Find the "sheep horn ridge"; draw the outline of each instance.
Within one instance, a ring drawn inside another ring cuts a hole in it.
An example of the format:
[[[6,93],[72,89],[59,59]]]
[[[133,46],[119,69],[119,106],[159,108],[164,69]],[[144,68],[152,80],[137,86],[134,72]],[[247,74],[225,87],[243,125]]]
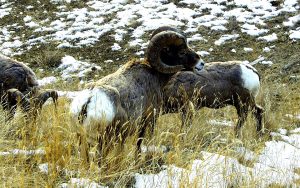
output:
[[[157,34],[164,31],[173,31],[178,33],[186,37],[184,33],[175,27],[171,26],[162,26],[158,28],[153,31],[151,35],[150,40]]]
[[[183,45],[187,46],[186,38],[181,34],[177,32],[171,31],[164,31],[155,35],[150,41],[148,47],[147,55],[147,59],[152,67],[158,71],[165,74],[170,74],[175,73],[183,69],[184,69],[184,65],[169,65],[162,61],[160,57],[161,51],[166,47],[173,45],[173,46],[177,46],[179,47]]]

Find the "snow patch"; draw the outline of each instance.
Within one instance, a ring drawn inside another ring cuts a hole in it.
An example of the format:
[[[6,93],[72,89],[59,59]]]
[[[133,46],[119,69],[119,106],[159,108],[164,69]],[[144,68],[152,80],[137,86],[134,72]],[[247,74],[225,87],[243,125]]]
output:
[[[298,30],[292,30],[288,33],[290,33],[289,36],[290,39],[299,40],[300,38],[300,28],[299,26]]]
[[[267,42],[273,42],[277,40],[278,39],[276,34],[274,32],[273,34],[261,37],[258,37],[258,40],[263,40]]]
[[[42,86],[54,83],[57,81],[57,78],[53,76],[49,76],[51,77],[45,77],[43,78],[38,80],[38,85],[41,86]]]
[[[219,45],[217,46],[223,45],[226,41],[233,40],[237,39],[239,36],[239,34],[236,34],[232,35],[225,35],[221,36],[219,40],[215,41],[215,45]]]
[[[121,48],[119,44],[115,43],[114,43],[112,47],[111,46],[112,51],[119,51]]]
[[[234,126],[234,122],[226,120],[218,120],[212,119],[214,120],[208,120],[208,123],[212,125],[213,126],[230,126],[230,127]]]
[[[288,20],[289,21],[283,22],[283,25],[289,27],[293,27],[298,23],[300,22],[300,14],[297,15],[292,17],[289,17]]]
[[[263,50],[263,52],[270,52],[272,50],[268,47],[264,47]]]
[[[242,32],[246,33],[251,36],[258,36],[262,34],[266,33],[269,31],[266,29],[259,29],[254,25],[252,25],[247,23],[243,25],[242,26]]]
[[[205,51],[197,51],[197,55],[198,54],[202,57],[209,56],[211,54],[209,52]]]
[[[257,59],[250,63],[252,65],[258,64],[257,63],[271,66],[273,63],[272,61],[268,61],[265,59],[266,58],[260,55]]]
[[[101,67],[100,67],[96,65],[85,62],[79,61],[74,58],[75,57],[69,56],[64,56],[61,61],[62,63],[59,65],[58,70],[59,72],[60,70],[62,79],[66,80],[72,77],[73,76],[80,78],[80,79],[84,78],[87,74],[93,72],[97,70],[101,70]]]
[[[33,156],[31,155],[44,155],[46,154],[45,150],[41,149],[33,150],[28,150],[16,149],[12,149],[14,150],[10,150],[5,152],[0,152],[0,156],[4,156],[13,155],[13,156],[18,155]]]
[[[253,50],[254,49],[250,48],[245,47],[244,50],[246,52],[253,52]]]
[[[48,163],[45,163],[38,165],[38,167],[42,173],[48,174],[49,170],[48,165]]]

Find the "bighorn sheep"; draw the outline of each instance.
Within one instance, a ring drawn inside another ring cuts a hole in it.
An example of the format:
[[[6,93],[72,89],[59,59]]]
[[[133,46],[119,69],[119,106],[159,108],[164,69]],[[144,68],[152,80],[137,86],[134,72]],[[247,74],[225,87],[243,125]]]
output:
[[[221,108],[232,104],[236,108],[238,115],[238,122],[235,128],[236,135],[240,136],[240,130],[247,117],[248,111],[252,110],[257,122],[256,130],[260,133],[262,130],[262,118],[263,108],[255,103],[255,97],[258,93],[260,86],[260,78],[256,69],[250,65],[246,63],[238,61],[230,61],[228,62],[218,62],[206,63],[202,69],[198,71],[182,71],[177,73],[173,76],[165,87],[163,91],[166,103],[165,110],[171,112],[178,112],[178,109],[183,108],[182,123],[186,120],[183,118],[191,118],[189,113],[187,112],[191,105],[197,109],[204,107],[215,108]]]
[[[177,112],[182,109],[182,124],[191,120],[191,113],[189,112],[189,108],[194,108],[193,102],[198,110],[200,107],[221,108],[232,104],[237,110],[239,118],[236,128],[236,134],[240,136],[240,129],[246,119],[249,110],[253,110],[257,123],[257,131],[261,133],[262,131],[262,120],[263,108],[255,103],[255,97],[258,93],[260,85],[260,78],[256,69],[250,65],[245,63],[236,61],[226,62],[218,62],[205,64],[201,59],[194,67],[189,67],[190,71],[185,70],[175,74],[163,90],[165,103],[163,111],[164,113],[171,112]],[[164,26],[155,30],[152,35],[151,38],[157,34],[164,31],[175,31],[184,35],[180,30],[171,26]]]
[[[10,111],[9,112],[8,120],[14,116],[17,104],[20,103],[21,107],[24,112],[33,112],[33,116],[35,116],[37,112],[42,106],[47,99],[51,97],[54,100],[55,104],[58,96],[56,91],[47,91],[40,93],[38,86],[37,78],[34,73],[29,67],[22,63],[4,56],[0,56],[0,102],[4,110]]]
[[[109,147],[108,138],[112,134],[116,135],[116,139],[122,139],[114,142],[123,142],[128,134],[133,131],[138,131],[137,152],[140,152],[140,147],[147,125],[154,119],[156,115],[154,111],[160,108],[163,102],[162,93],[162,89],[169,80],[172,75],[180,70],[194,66],[199,61],[199,56],[192,50],[188,47],[186,38],[179,33],[172,31],[164,31],[155,35],[150,41],[148,47],[145,61],[136,60],[132,60],[128,62],[115,72],[103,78],[92,84],[71,102],[71,113],[82,122],[87,130],[91,130],[88,134],[96,133],[99,139],[98,150],[101,156],[99,160],[104,157],[106,152],[104,146]],[[132,122],[138,122],[134,126]]]

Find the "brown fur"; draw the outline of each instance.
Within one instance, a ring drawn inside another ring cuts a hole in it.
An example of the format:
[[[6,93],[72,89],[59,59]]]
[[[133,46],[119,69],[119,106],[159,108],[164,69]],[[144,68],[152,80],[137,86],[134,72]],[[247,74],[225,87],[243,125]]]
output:
[[[168,81],[178,68],[183,68],[191,64],[195,64],[199,61],[199,56],[187,46],[185,38],[180,34],[177,39],[174,32],[166,32],[163,37],[162,35],[155,36],[148,46],[148,51],[146,60],[142,61],[136,60],[129,61],[115,72],[87,86],[89,89],[99,88],[107,94],[113,102],[115,106],[116,112],[113,122],[108,125],[99,125],[99,131],[97,132],[99,139],[98,150],[101,157],[99,157],[104,159],[106,152],[105,148],[110,148],[110,144],[115,143],[123,144],[127,136],[133,132],[137,132],[138,137],[137,146],[137,153],[139,153],[142,140],[144,136],[146,128],[149,126],[153,129],[153,122],[156,118],[155,109],[159,109],[163,103],[162,89]],[[86,105],[84,105],[80,114],[81,117],[85,117],[87,106]],[[112,143],[107,140],[112,137],[117,138]],[[171,46],[173,49],[164,51]],[[181,55],[180,51],[186,52]],[[86,153],[84,150],[82,153]]]
[[[38,84],[36,76],[32,70],[27,66],[23,63],[9,58],[4,56],[0,56],[0,100],[1,104],[4,109],[9,111],[9,119],[13,118],[16,108],[17,102],[17,98],[24,98],[21,101],[21,106],[24,112],[31,112],[28,107],[30,105],[30,109],[32,109],[35,113],[32,114],[34,117],[36,113],[37,115],[37,111],[40,110],[45,101],[50,97],[56,102],[57,98],[57,91],[48,91],[41,93],[38,88]],[[31,97],[32,101],[30,104],[27,104]],[[12,97],[6,97],[10,95]]]
[[[36,75],[34,73],[30,68],[23,63],[13,60],[3,56],[0,56],[0,82],[2,85],[2,89],[5,91],[11,88],[15,88],[22,92],[22,93],[26,93],[30,92],[31,88],[38,86]]]
[[[147,126],[154,126],[149,122],[155,118],[154,109],[160,108],[162,104],[162,94],[161,89],[168,80],[169,76],[158,72],[151,68],[148,63],[141,61],[132,61],[127,63],[114,73],[111,74],[88,86],[90,88],[100,88],[107,93],[112,101],[113,101],[117,111],[114,119],[112,123],[104,128],[104,125],[102,125],[99,141],[98,150],[102,159],[106,156],[108,147],[109,149],[112,143],[118,143],[122,146],[127,136],[137,131],[138,137],[140,138],[137,142],[137,154],[140,153],[140,148]],[[107,138],[102,137],[102,135],[108,135],[109,138],[114,138],[116,140],[108,142]]]
[[[192,102],[197,110],[203,107],[214,108],[221,108],[230,105],[235,106],[239,117],[238,123],[236,129],[236,134],[240,136],[240,129],[246,119],[249,110],[253,110],[255,116],[257,121],[257,130],[259,133],[262,129],[262,117],[263,109],[255,103],[255,96],[252,96],[250,92],[245,88],[243,86],[241,75],[241,71],[239,62],[217,62],[213,63],[207,63],[201,71],[197,73],[189,71],[183,71],[178,73],[173,76],[164,89],[165,100],[166,102],[165,110],[169,112],[178,112],[178,110],[183,108],[184,113],[187,113],[187,109],[190,105],[188,103]],[[187,114],[183,114],[183,119],[186,118]],[[182,119],[182,124],[187,120]]]

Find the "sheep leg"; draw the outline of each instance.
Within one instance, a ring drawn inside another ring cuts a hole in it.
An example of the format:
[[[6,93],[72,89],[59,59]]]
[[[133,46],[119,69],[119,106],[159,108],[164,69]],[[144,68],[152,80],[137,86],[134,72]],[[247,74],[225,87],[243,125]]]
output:
[[[144,137],[146,132],[146,123],[143,123],[141,128],[139,129],[138,134],[138,139],[136,145],[136,153],[135,155],[138,160],[140,153],[141,155],[141,147],[143,140]]]
[[[17,107],[17,105],[12,105],[14,106],[7,106],[8,112],[8,114],[6,118],[5,117],[5,121],[9,121],[12,120],[15,114]]]
[[[102,167],[103,163],[104,160],[107,154],[108,150],[108,142],[107,138],[108,140],[107,132],[105,132],[104,135],[99,135],[98,142],[97,151],[98,149],[99,158],[97,162],[99,167]]]
[[[104,126],[98,125],[100,126],[99,129],[100,129],[99,134],[97,137],[98,141],[97,149],[99,157],[98,161],[97,162],[99,167],[104,168],[108,167],[107,166],[107,165],[104,161],[109,151],[112,147],[112,144],[116,142],[117,142],[117,136],[115,133],[115,131],[111,125],[107,126],[106,127],[107,128],[103,129],[105,131],[101,131],[102,127],[105,127],[105,125]],[[106,166],[103,166],[104,165]]]
[[[101,167],[103,160],[104,157],[103,154],[104,138],[104,136],[100,135],[99,134],[98,141],[97,150],[99,157],[98,161],[97,162],[98,166]]]
[[[0,102],[2,105],[4,94],[3,83],[0,83]]]
[[[260,106],[259,105],[255,105],[254,110],[254,115],[256,119],[257,124],[256,126],[256,130],[258,134],[263,134],[264,130],[263,131],[263,126],[262,122],[264,109]]]
[[[141,126],[138,130],[138,137],[135,156],[136,157],[136,161],[139,161],[139,159],[141,152],[141,146],[143,139],[145,136],[146,130],[148,125],[151,129],[151,133],[155,132],[154,131],[154,127],[156,122],[156,115],[155,111],[151,111],[153,112],[149,112],[148,116],[141,122]]]
[[[109,132],[105,132],[104,135],[99,135],[97,149],[98,155],[99,157],[97,161],[98,166],[102,168],[106,168],[107,166],[105,162],[104,164],[104,161],[107,155],[111,145],[111,142],[107,139],[110,139],[111,138],[108,133]],[[103,166],[104,165],[106,166]]]
[[[238,122],[235,128],[235,133],[236,137],[240,138],[242,136],[241,132],[241,128],[245,122],[247,118],[248,114],[248,105],[241,105],[243,106],[238,105],[238,107],[236,106],[237,111],[238,115]]]
[[[154,134],[154,130],[155,128],[156,122],[159,116],[159,112],[158,114],[156,109],[154,109],[153,114],[151,117],[151,118],[148,123],[151,125],[149,125],[150,129],[150,134],[153,135]]]
[[[86,136],[86,132],[81,127],[81,131],[78,136],[79,136],[79,144],[80,152],[80,156],[83,161],[83,165],[87,168],[88,168],[90,163],[89,154],[89,148]]]
[[[99,133],[98,140],[97,151],[99,155],[98,166],[99,166],[103,165],[103,161],[111,148],[112,144],[115,143],[117,144],[118,153],[120,153],[123,149],[124,143],[125,143],[128,132],[128,119],[124,109],[120,107],[119,106],[117,115],[111,125],[107,126],[103,125],[102,127],[101,125],[97,128],[99,128]],[[122,123],[125,122],[127,123]],[[105,127],[107,128],[102,128]]]
[[[6,93],[4,97],[4,101],[2,102],[4,109],[9,111],[9,114],[6,120],[8,121],[9,120],[13,118],[18,104],[21,104],[22,111],[25,113],[29,111],[30,109],[30,102],[23,93],[16,89],[9,89]]]

